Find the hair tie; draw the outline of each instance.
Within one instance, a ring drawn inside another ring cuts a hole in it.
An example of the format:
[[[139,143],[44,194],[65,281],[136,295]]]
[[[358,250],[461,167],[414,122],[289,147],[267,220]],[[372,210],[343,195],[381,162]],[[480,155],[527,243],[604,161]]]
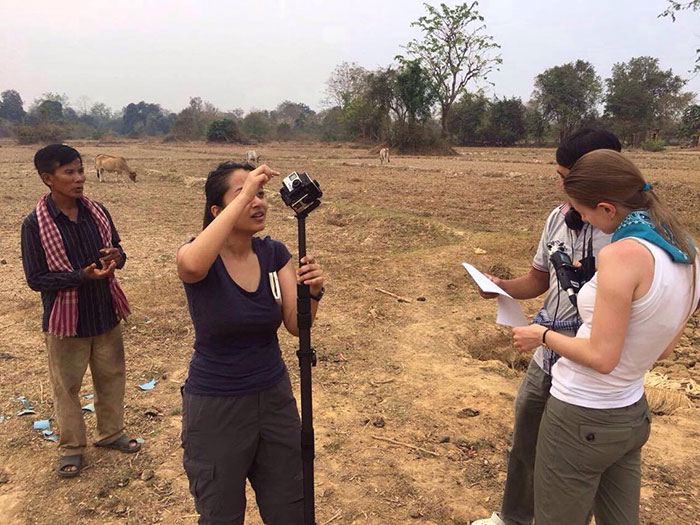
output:
[[[650,189],[650,186],[648,182],[644,182],[646,183],[641,187],[640,191],[644,192]]]

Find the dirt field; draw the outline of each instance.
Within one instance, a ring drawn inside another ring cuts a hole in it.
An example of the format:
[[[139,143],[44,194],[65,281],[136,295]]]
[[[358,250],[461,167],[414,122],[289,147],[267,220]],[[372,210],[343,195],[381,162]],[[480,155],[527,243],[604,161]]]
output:
[[[316,444],[316,500],[318,524],[466,524],[499,508],[512,420],[512,403],[527,359],[513,351],[509,330],[494,323],[495,303],[481,300],[459,263],[466,260],[485,270],[497,265],[514,275],[527,271],[547,212],[559,202],[551,149],[460,149],[458,158],[394,157],[383,167],[365,148],[271,143],[257,148],[264,161],[283,171],[306,170],[318,179],[325,193],[322,206],[308,220],[308,250],[319,257],[327,274],[327,290],[312,336],[320,360],[313,373]],[[40,323],[40,299],[24,282],[20,255],[19,224],[45,190],[31,164],[35,149],[2,142],[0,152],[0,416],[0,520],[6,524],[197,523],[181,462],[179,385],[184,381],[192,349],[192,330],[174,260],[177,246],[200,229],[203,206],[202,177],[221,160],[243,157],[244,147],[134,142],[73,144],[83,153],[89,175],[85,193],[109,206],[129,258],[118,276],[135,312],[124,330],[127,355],[127,430],[146,439],[142,452],[132,457],[91,447],[86,457],[88,467],[78,479],[59,480],[53,471],[57,447],[32,428],[32,420],[52,417],[52,403]],[[696,523],[700,514],[700,401],[694,399],[691,406],[654,419],[651,437],[643,452],[642,524]],[[700,151],[676,150],[653,154],[631,154],[660,194],[678,210],[696,238],[700,238]],[[700,380],[700,324],[695,319],[672,359],[657,368],[677,381]],[[296,252],[296,222],[277,196],[278,179],[270,189],[271,208],[267,232]],[[98,152],[125,156],[138,174],[138,183],[112,177],[102,185],[96,179],[92,161]],[[296,388],[298,376],[295,339],[282,334],[281,345]],[[38,414],[16,417],[21,394],[33,403]],[[260,524],[251,492],[247,523]],[[412,300],[406,304],[374,290],[378,287]],[[144,392],[136,384],[156,378],[155,389]],[[526,314],[535,314],[539,300],[525,301]],[[465,407],[479,411],[475,417],[463,417]],[[83,384],[83,393],[93,392],[89,376]],[[87,426],[94,429],[94,414],[86,413]]]

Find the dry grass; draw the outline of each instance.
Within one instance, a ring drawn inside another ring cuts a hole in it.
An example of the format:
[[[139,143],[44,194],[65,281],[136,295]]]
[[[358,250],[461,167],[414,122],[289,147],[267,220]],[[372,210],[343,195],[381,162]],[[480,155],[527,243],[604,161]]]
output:
[[[342,145],[270,144],[259,150],[268,163],[284,171],[308,170],[324,187],[324,205],[308,218],[308,249],[319,257],[327,273],[327,293],[312,335],[320,360],[314,371],[317,517],[319,523],[348,524],[428,523],[456,524],[488,515],[499,506],[515,394],[524,360],[513,351],[508,330],[494,324],[494,303],[480,300],[459,263],[466,259],[479,267],[518,275],[527,270],[547,212],[559,201],[550,149],[460,149],[456,158],[392,156],[391,163],[380,168],[378,158],[364,149]],[[0,333],[0,414],[11,417],[0,424],[0,514],[2,523],[102,524],[191,523],[197,522],[181,463],[179,393],[191,352],[192,332],[182,289],[174,270],[174,254],[179,244],[199,230],[202,210],[201,178],[221,160],[243,157],[244,147],[129,142],[105,144],[87,142],[76,145],[85,155],[89,175],[88,194],[109,206],[129,257],[119,277],[135,311],[125,331],[127,354],[127,422],[129,431],[147,439],[143,451],[134,457],[92,449],[88,454],[89,469],[77,480],[58,480],[53,471],[55,447],[31,429],[31,416],[15,417],[19,394],[31,399],[41,419],[53,416],[41,333],[39,297],[25,285],[19,255],[19,226],[44,189],[30,163],[35,149],[0,142]],[[700,513],[698,482],[700,476],[698,400],[692,406],[655,419],[650,440],[643,452],[642,523],[692,523]],[[698,238],[700,151],[671,151],[631,155]],[[675,381],[700,380],[698,324],[690,325],[674,357],[659,364],[656,371]],[[138,184],[123,181],[98,184],[91,166],[96,153],[121,154],[138,173]],[[296,223],[272,192],[268,233],[296,249]],[[295,340],[282,334],[283,355],[296,382]],[[141,393],[135,385],[153,377],[159,380],[154,390]],[[260,524],[252,496],[248,523]],[[458,418],[466,406],[480,411],[478,417]],[[402,304],[375,287],[414,300]],[[531,315],[538,307],[537,299],[523,305]],[[163,415],[153,417],[143,413],[153,406]],[[375,436],[409,444],[417,448],[392,444]],[[381,417],[386,424],[381,428],[371,424]],[[89,376],[82,390],[91,392]],[[95,415],[85,416],[90,429]]]

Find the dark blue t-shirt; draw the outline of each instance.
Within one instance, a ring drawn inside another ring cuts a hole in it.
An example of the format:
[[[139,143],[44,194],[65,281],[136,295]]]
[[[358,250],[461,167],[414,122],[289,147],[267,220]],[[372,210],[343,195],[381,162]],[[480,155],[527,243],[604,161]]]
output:
[[[281,306],[274,300],[269,280],[269,273],[280,270],[292,256],[283,243],[267,237],[252,237],[252,248],[258,258],[261,271],[259,286],[255,292],[249,292],[238,286],[228,273],[220,256],[216,258],[205,278],[197,283],[184,283],[188,306],[195,330],[194,353],[191,360],[185,388],[188,393],[203,395],[238,396],[265,390],[275,385],[283,376],[285,371],[277,336],[277,331],[282,321]]]

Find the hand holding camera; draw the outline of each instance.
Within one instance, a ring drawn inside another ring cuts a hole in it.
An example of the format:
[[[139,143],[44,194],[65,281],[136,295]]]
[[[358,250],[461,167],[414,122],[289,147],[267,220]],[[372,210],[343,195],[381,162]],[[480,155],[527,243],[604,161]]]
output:
[[[262,165],[251,171],[248,175],[244,183],[241,193],[248,201],[252,201],[261,189],[271,178],[281,174],[277,171],[272,169],[265,164]]]
[[[580,289],[586,282],[590,280],[595,272],[595,258],[591,255],[586,256],[579,262],[573,263],[563,242],[559,241],[548,242],[550,261],[555,270],[559,284],[564,291],[566,291],[572,304],[577,308],[577,295]]]

